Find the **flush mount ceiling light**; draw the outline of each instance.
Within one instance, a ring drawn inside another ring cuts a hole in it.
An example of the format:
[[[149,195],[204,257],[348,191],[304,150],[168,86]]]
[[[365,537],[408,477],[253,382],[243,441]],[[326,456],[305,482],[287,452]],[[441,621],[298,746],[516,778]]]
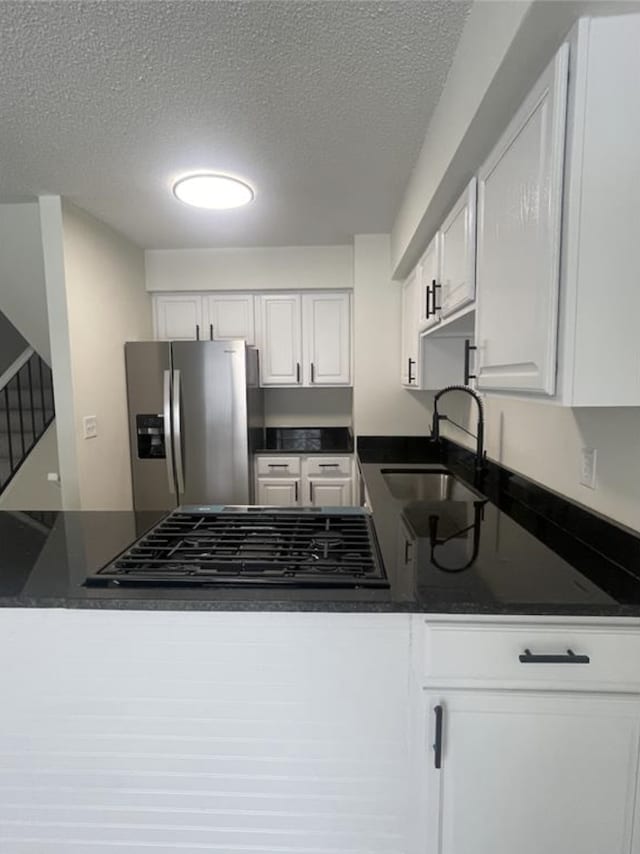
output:
[[[244,206],[254,199],[254,191],[249,185],[238,179],[226,175],[213,173],[204,173],[186,176],[178,180],[173,187],[175,197],[186,204],[199,208],[221,210]]]

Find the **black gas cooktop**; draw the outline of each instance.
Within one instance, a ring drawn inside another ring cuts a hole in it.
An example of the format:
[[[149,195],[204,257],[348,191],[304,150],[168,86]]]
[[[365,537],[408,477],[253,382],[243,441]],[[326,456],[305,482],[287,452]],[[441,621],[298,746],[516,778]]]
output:
[[[388,587],[370,515],[356,508],[309,508],[296,510],[247,507],[186,507],[172,512],[127,550],[86,580],[88,586],[132,585],[139,586],[282,585],[312,587]]]

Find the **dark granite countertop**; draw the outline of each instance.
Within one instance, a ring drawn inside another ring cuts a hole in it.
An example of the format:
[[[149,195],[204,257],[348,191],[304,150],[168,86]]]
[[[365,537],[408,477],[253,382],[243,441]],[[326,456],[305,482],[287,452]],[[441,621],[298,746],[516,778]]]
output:
[[[391,611],[395,609],[388,590],[368,589],[357,590],[225,587],[180,589],[172,588],[88,588],[83,586],[86,577],[102,567],[151,527],[164,513],[103,512],[85,511],[42,514],[0,512],[0,607],[41,607],[158,610],[312,611]]]
[[[354,446],[353,437],[349,427],[345,426],[338,427],[270,427],[265,430],[265,447],[255,450],[257,454],[285,453],[304,454],[353,454]]]
[[[640,580],[599,554],[595,567],[585,552],[585,546],[565,535],[564,558],[478,492],[474,500],[429,501],[407,493],[403,498],[393,497],[384,478],[388,470],[416,469],[415,464],[361,463],[361,470],[367,486],[384,563],[392,585],[392,598],[396,603],[405,602],[416,612],[503,615],[640,616]],[[423,463],[419,466],[446,469],[438,463]]]
[[[640,617],[640,581],[637,575],[610,555],[570,533],[523,502],[528,485],[514,475],[507,490],[491,476],[482,494],[465,495],[466,500],[426,501],[421,496],[397,490],[394,497],[385,480],[386,470],[419,466],[443,469],[443,462],[463,480],[467,480],[465,461],[423,442],[362,444],[359,450],[360,465],[372,506],[376,532],[391,588],[347,590],[279,588],[139,589],[87,588],[82,585],[87,575],[96,571],[152,526],[164,514],[116,512],[0,513],[0,606],[128,609],[282,611],[395,612],[484,615],[551,615],[617,617]],[[631,531],[612,538],[612,548],[627,556],[640,542]],[[571,505],[562,518],[568,523],[573,513],[580,520],[577,505]],[[601,545],[605,529],[594,524]],[[434,535],[442,542],[431,548]]]

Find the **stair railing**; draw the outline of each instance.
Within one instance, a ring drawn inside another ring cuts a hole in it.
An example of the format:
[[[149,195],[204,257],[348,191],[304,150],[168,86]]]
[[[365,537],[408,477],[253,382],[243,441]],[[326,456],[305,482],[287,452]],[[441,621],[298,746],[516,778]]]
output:
[[[28,346],[0,377],[0,494],[5,489],[55,417],[51,369],[32,348]]]

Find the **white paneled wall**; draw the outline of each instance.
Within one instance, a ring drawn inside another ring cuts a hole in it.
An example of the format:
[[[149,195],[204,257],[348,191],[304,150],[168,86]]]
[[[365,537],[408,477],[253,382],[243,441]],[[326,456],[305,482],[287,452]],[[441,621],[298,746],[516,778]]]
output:
[[[0,659],[3,676],[3,702],[0,707],[0,851],[10,854],[102,854],[151,849],[155,854],[241,851],[301,854],[398,854],[407,850],[408,758],[407,736],[409,616],[394,615],[269,614],[28,610],[4,610],[0,630]]]

